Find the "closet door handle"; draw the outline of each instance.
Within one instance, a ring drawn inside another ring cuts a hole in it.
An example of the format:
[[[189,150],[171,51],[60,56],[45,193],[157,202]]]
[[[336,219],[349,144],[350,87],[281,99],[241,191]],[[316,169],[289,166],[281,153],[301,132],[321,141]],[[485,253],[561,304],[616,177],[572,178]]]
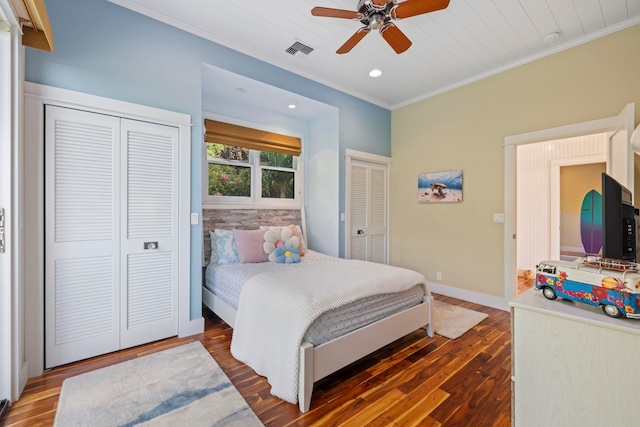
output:
[[[144,242],[143,250],[150,250],[157,249],[158,247],[158,242]]]

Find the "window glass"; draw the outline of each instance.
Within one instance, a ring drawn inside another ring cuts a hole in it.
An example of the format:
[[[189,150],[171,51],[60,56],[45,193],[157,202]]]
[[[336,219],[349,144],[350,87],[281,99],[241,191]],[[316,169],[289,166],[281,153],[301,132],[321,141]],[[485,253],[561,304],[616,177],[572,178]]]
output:
[[[212,203],[239,203],[244,204],[295,203],[298,175],[298,157],[293,155],[247,149],[241,147],[215,143],[207,143],[207,169],[208,186],[206,195]]]
[[[261,151],[260,154],[260,164],[263,166],[267,166],[287,168],[293,168],[293,160],[294,156],[290,155],[271,152]]]
[[[210,163],[208,174],[209,179],[208,194],[211,196],[226,196],[247,197],[251,197],[251,168],[244,166],[238,166]]]
[[[234,162],[238,162],[249,163],[249,150],[245,148],[214,143],[207,143],[207,155],[208,159],[216,159],[229,161]]]
[[[263,169],[262,172],[262,198],[280,198],[293,199],[295,195],[294,192],[294,186],[295,174],[291,171],[286,171]]]

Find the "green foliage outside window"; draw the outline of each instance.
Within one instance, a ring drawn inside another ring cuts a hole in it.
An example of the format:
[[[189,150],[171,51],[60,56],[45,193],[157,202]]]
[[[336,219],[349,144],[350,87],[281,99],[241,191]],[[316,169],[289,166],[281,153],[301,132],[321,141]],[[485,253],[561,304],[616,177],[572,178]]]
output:
[[[269,166],[285,168],[293,168],[293,156],[291,155],[277,153],[264,151],[260,151],[260,164],[264,166]]]
[[[248,167],[242,167],[219,164],[209,164],[209,186],[208,191],[210,196],[225,196],[250,197],[251,185],[251,169]]]
[[[262,198],[283,198],[294,199],[294,173],[292,172],[264,169],[262,171]]]
[[[213,196],[251,197],[251,169],[249,165],[249,150],[244,148],[213,143],[207,143],[207,158],[211,160],[217,159],[232,162],[231,164],[208,163],[208,194]],[[260,164],[262,168],[262,184],[261,194],[263,198],[295,199],[294,189],[295,173],[291,171],[276,170],[268,167],[278,168],[293,169],[294,165],[294,156],[272,152],[260,151]]]
[[[294,199],[294,172],[267,169],[263,168],[262,173],[262,198],[285,198]],[[285,154],[264,151],[260,151],[260,164],[264,166],[268,166],[293,169],[293,156]]]
[[[214,196],[227,196],[250,197],[251,185],[251,169],[247,166],[239,166],[223,164],[210,163],[208,169],[208,194]],[[249,150],[244,148],[212,143],[207,143],[207,157],[210,159],[221,159],[248,164],[249,160]]]

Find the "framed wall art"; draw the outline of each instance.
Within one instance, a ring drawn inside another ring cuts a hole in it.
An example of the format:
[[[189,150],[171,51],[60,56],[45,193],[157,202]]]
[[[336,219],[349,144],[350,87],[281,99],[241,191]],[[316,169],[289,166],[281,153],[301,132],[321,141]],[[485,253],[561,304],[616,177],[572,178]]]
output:
[[[455,170],[446,172],[428,173],[418,175],[418,202],[422,203],[461,202],[463,194],[462,187],[462,170]]]

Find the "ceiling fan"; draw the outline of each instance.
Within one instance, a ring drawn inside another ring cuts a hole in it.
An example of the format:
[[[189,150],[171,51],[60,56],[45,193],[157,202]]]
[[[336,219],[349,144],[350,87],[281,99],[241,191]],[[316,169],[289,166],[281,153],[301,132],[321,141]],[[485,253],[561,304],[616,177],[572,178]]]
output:
[[[444,9],[448,6],[450,0],[406,0],[399,3],[395,0],[359,0],[356,11],[319,7],[313,8],[311,12],[313,16],[358,20],[366,26],[361,28],[338,49],[336,53],[343,54],[348,52],[372,30],[378,30],[382,36],[398,55],[410,47],[412,43],[406,36],[392,21]]]

